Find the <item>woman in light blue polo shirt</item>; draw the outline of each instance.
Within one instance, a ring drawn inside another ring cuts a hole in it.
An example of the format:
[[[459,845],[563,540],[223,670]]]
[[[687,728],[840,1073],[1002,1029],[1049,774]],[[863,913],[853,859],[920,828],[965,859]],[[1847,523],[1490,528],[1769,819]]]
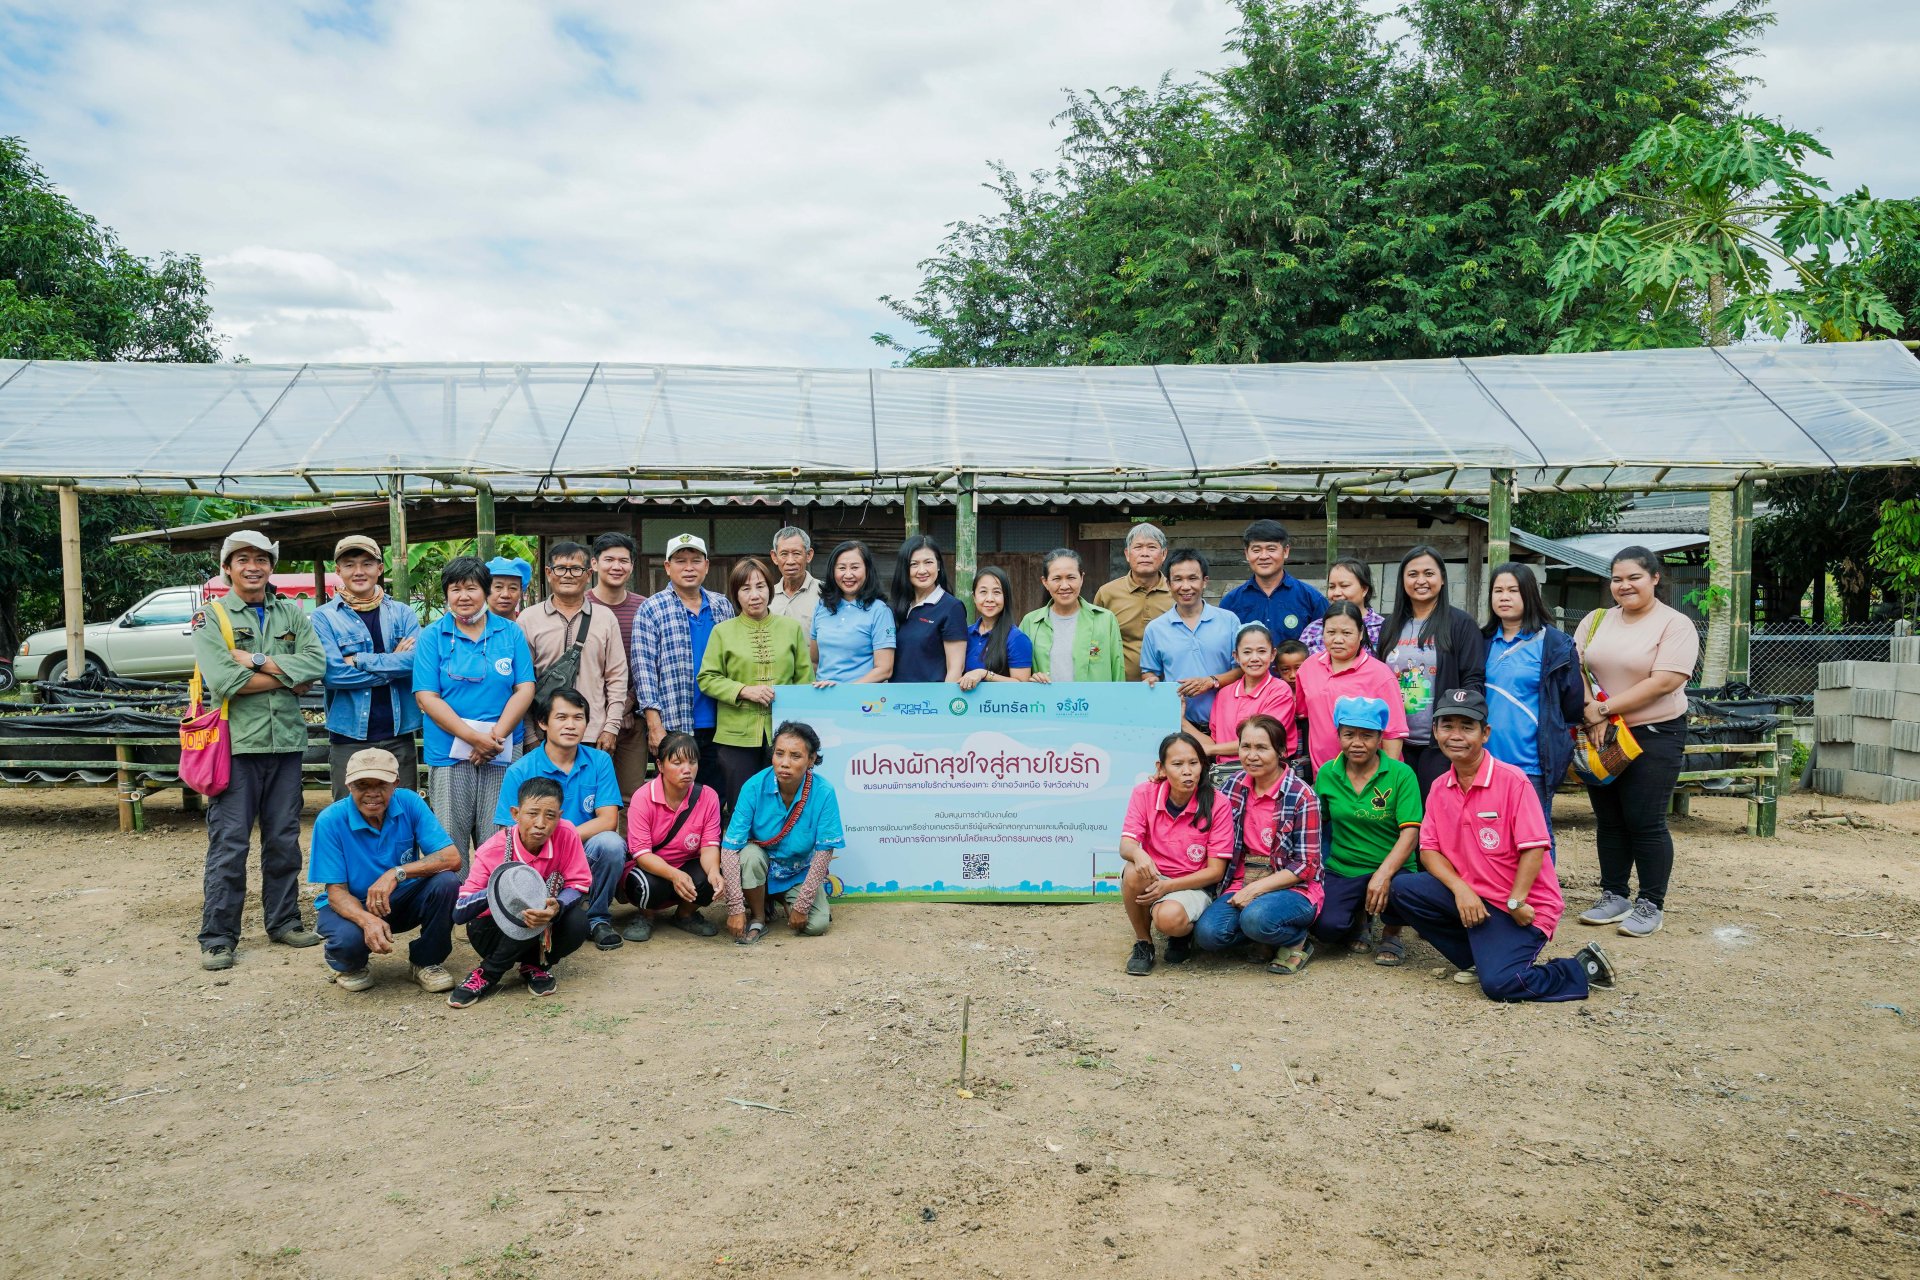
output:
[[[463,869],[473,847],[490,838],[502,779],[521,739],[521,721],[531,703],[536,676],[528,643],[517,625],[489,611],[490,572],[477,557],[457,557],[441,573],[448,611],[418,633],[413,672],[414,695],[423,715],[429,804],[461,855]]]
[[[813,618],[812,646],[817,688],[844,683],[883,683],[891,678],[895,661],[896,629],[893,615],[879,588],[875,561],[868,547],[856,539],[837,544],[829,557],[827,580]]]

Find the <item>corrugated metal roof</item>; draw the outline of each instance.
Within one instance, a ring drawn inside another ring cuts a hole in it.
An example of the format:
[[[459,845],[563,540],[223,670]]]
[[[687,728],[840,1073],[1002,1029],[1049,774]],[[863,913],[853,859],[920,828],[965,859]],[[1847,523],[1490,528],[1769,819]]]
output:
[[[1659,554],[1705,545],[1708,540],[1705,534],[1633,534],[1618,532],[1582,535],[1561,540],[1543,538],[1515,528],[1511,533],[1514,542],[1550,560],[1602,578],[1610,578],[1613,558],[1622,549],[1637,544]]]

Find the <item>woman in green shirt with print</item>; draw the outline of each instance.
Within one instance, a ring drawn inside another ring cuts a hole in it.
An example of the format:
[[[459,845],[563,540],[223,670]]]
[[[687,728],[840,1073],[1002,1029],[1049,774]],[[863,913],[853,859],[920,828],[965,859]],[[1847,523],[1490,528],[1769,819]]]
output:
[[[737,563],[730,574],[727,594],[736,615],[714,627],[697,675],[698,688],[717,703],[714,739],[721,769],[720,797],[724,811],[730,812],[743,784],[768,765],[773,726],[771,712],[776,686],[810,684],[814,676],[806,634],[796,620],[770,614],[774,575],[763,561],[749,556]]]
[[[1071,549],[1059,548],[1046,555],[1043,580],[1052,602],[1030,612],[1020,624],[1033,646],[1032,681],[1042,683],[1092,682],[1120,682],[1125,680],[1124,656],[1117,620],[1111,611],[1080,599],[1084,578],[1081,556]]]

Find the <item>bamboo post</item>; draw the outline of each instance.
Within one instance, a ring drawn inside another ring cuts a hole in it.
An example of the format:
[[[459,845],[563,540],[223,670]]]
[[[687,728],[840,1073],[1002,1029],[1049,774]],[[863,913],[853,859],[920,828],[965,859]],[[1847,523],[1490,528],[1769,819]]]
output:
[[[1740,482],[1731,494],[1731,519],[1732,523],[1729,614],[1728,683],[1749,683],[1751,678],[1751,653],[1754,484],[1748,479]]]
[[[62,486],[57,489],[62,563],[64,616],[66,639],[66,677],[69,681],[79,679],[85,672],[84,614],[79,493],[71,486]]]
[[[1489,494],[1489,506],[1486,583],[1490,587],[1494,568],[1510,560],[1512,555],[1511,526],[1515,472],[1511,469],[1497,468],[1492,470]]]
[[[903,507],[904,537],[911,538],[921,533],[921,525],[919,503],[919,487],[915,485],[907,485],[904,491]]]
[[[131,771],[131,749],[126,743],[116,743],[114,748],[117,765],[116,782],[118,794],[118,810],[119,830],[123,833],[144,830],[145,824],[135,796],[133,775]]]
[[[316,557],[313,563],[316,608],[326,603],[328,597],[327,588],[327,569],[325,560]]]
[[[1325,573],[1329,573],[1333,564],[1339,557],[1339,548],[1338,535],[1339,522],[1338,487],[1329,487],[1325,497],[1325,551],[1324,555]]]
[[[495,496],[490,485],[478,484],[476,488],[476,555],[484,561],[491,560],[497,553]]]
[[[1730,677],[1733,576],[1735,558],[1735,504],[1733,490],[1721,489],[1710,493],[1708,510],[1709,566],[1707,630],[1701,685],[1708,688],[1718,688],[1728,683]]]
[[[978,567],[978,535],[977,502],[974,473],[966,472],[960,475],[956,506],[955,591],[971,614],[973,589]]]
[[[389,477],[388,499],[389,517],[389,552],[391,559],[389,571],[389,590],[399,602],[411,604],[411,596],[408,563],[407,525],[403,481],[401,475],[395,474]]]

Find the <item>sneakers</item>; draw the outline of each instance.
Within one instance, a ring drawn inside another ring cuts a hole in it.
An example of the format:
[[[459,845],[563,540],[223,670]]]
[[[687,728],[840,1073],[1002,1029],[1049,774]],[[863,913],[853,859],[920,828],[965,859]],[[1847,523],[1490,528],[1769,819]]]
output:
[[[1192,954],[1193,942],[1191,935],[1177,937],[1169,937],[1165,945],[1164,962],[1169,965],[1183,964],[1189,960]]]
[[[1580,924],[1599,926],[1618,923],[1626,919],[1634,908],[1634,904],[1622,895],[1605,890],[1596,904],[1578,917]]]
[[[596,921],[591,925],[590,935],[597,948],[602,951],[608,951],[620,948],[623,944],[622,934],[614,929],[608,921]]]
[[[234,963],[234,949],[230,946],[219,945],[202,949],[200,963],[203,970],[214,971],[230,969]]]
[[[536,966],[523,964],[519,967],[522,978],[533,995],[537,997],[542,997],[554,994],[557,990],[557,980],[550,970]]]
[[[1478,983],[1477,966],[1472,966],[1456,972],[1452,975],[1452,981],[1461,985],[1473,985]]]
[[[1590,985],[1610,989],[1616,985],[1616,972],[1610,960],[1597,944],[1589,944],[1576,953],[1574,958],[1586,972]]]
[[[1620,935],[1637,938],[1648,937],[1660,931],[1664,923],[1663,911],[1649,900],[1642,898],[1633,903],[1629,914],[1620,921],[1617,931]]]
[[[642,911],[619,932],[624,940],[638,943],[647,941],[652,937],[653,927],[647,912]]]
[[[1146,976],[1151,973],[1156,963],[1153,945],[1149,940],[1139,940],[1134,944],[1126,965],[1126,972],[1132,976]]]
[[[677,913],[669,918],[669,925],[700,937],[714,937],[717,933],[717,926],[696,912],[688,915],[681,915]]]
[[[318,945],[323,941],[322,936],[300,924],[295,924],[270,935],[271,941],[296,948],[306,948]]]
[[[333,978],[334,984],[344,990],[355,992],[363,991],[374,985],[374,980],[369,968],[365,966],[351,972],[335,972]]]
[[[442,965],[434,964],[425,966],[413,965],[411,971],[413,979],[424,990],[430,993],[439,993],[451,990],[454,985],[454,978]]]
[[[448,1005],[457,1009],[469,1007],[483,999],[497,989],[498,983],[488,979],[482,969],[476,967],[463,981],[450,992],[447,999]]]

